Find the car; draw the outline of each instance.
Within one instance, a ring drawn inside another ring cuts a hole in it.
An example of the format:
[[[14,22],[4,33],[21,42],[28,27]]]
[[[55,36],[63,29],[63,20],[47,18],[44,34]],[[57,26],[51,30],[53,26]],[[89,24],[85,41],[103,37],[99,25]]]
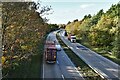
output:
[[[57,50],[60,51],[61,51],[61,46],[57,44],[58,45],[55,45]]]

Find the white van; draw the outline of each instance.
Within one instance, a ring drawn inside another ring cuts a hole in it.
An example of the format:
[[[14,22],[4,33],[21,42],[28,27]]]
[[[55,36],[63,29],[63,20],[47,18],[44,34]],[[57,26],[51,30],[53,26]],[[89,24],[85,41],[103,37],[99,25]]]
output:
[[[76,42],[76,36],[71,36],[70,41],[72,42]]]

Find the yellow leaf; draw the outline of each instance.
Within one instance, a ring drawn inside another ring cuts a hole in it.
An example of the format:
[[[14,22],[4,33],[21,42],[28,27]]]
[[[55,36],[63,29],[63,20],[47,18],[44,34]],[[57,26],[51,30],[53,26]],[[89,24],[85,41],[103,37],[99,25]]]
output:
[[[2,58],[2,64],[5,64],[3,63],[7,60],[6,59],[3,55]]]

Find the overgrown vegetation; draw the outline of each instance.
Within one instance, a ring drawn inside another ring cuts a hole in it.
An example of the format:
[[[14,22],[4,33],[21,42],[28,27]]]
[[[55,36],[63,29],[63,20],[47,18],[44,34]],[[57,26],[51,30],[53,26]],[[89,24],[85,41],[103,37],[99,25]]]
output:
[[[81,59],[68,47],[61,39],[59,35],[57,35],[57,38],[60,44],[64,50],[67,55],[68,55],[71,60],[75,65],[77,68],[82,74],[85,79],[86,80],[106,80],[104,79],[103,79],[89,67],[85,62]]]
[[[105,12],[102,10],[99,11],[96,15],[92,16],[89,14],[90,15],[85,15],[83,19],[80,21],[77,20],[77,19],[72,22],[68,22],[67,26],[65,27],[67,28],[65,28],[68,33],[71,33],[76,35],[78,40],[77,41],[82,44],[88,47],[102,55],[110,59],[119,64],[120,64],[120,38],[119,34],[120,36],[120,31],[119,20],[118,20],[120,16],[119,9],[120,11],[120,4],[118,3],[119,4],[112,5],[109,10]]]
[[[48,24],[43,21],[45,20],[41,18],[40,15],[41,14],[46,11],[49,11],[49,9],[45,7],[43,8],[43,12],[41,13],[36,12],[37,7],[38,7],[35,3],[31,2],[16,2],[18,3],[12,2],[8,2],[4,3],[3,1],[2,12],[2,18],[3,20],[2,25],[3,33],[2,37],[3,41],[3,49],[2,64],[3,78],[40,78],[41,68],[42,57],[44,45],[45,38],[47,33],[50,31],[49,28]]]

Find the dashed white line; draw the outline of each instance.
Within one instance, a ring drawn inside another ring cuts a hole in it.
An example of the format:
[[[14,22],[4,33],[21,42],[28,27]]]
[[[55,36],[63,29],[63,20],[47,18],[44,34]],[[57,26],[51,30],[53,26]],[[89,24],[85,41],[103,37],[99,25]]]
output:
[[[58,66],[59,64],[59,62],[57,61]]]
[[[62,75],[61,75],[63,80],[65,80],[64,76]]]

